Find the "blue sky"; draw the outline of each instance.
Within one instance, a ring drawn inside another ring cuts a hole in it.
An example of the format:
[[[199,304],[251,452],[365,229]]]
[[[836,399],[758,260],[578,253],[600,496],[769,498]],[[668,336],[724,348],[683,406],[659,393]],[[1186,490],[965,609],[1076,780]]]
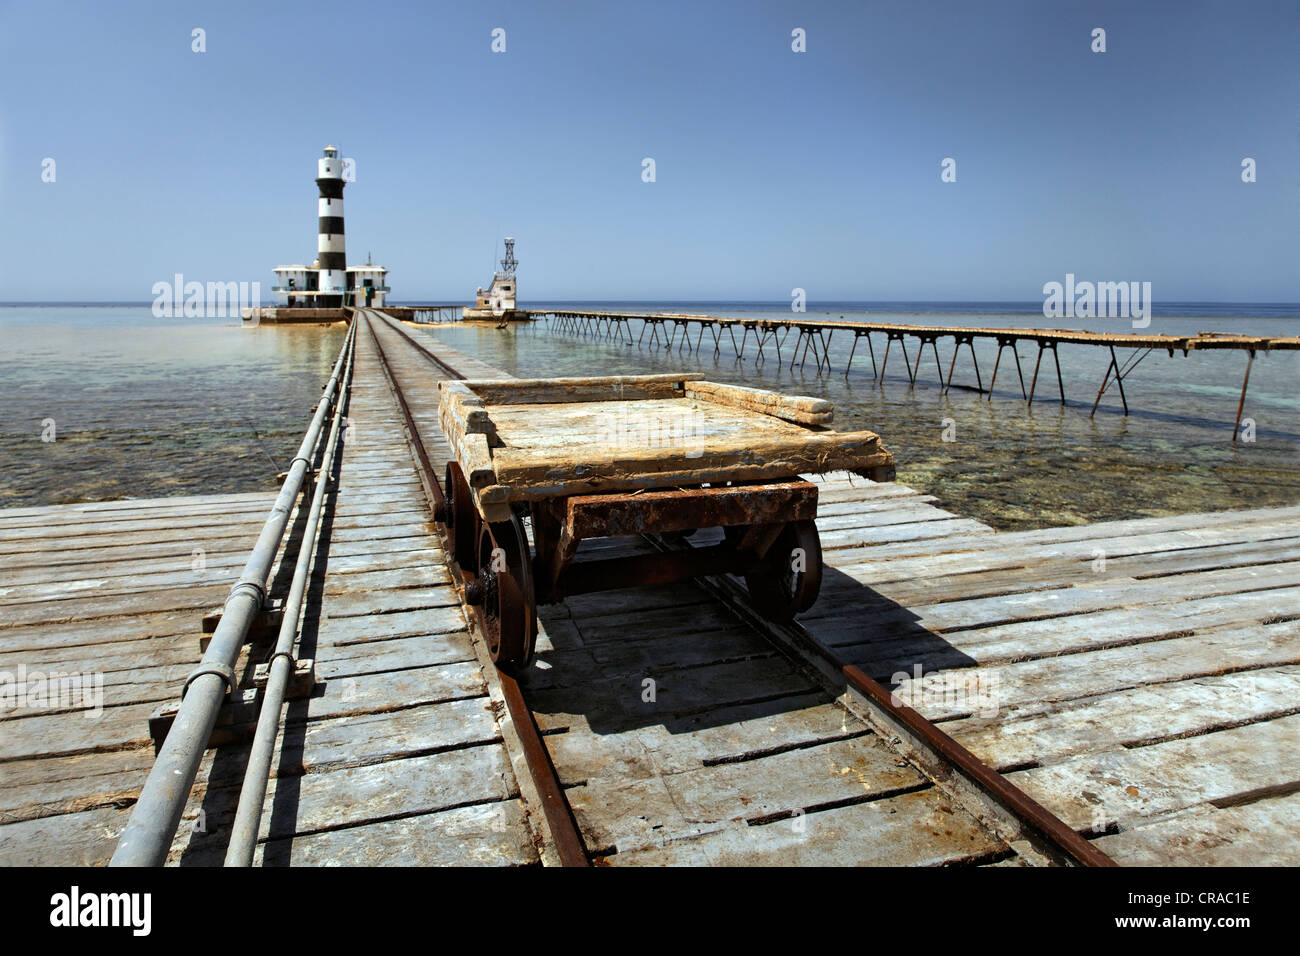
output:
[[[180,272],[199,281],[261,281],[268,299],[274,264],[312,260],[315,252],[315,159],[328,142],[356,161],[357,180],[345,190],[349,260],[388,265],[395,299],[462,301],[490,277],[500,236],[517,236],[522,299],[787,299],[797,285],[813,300],[1039,300],[1043,284],[1073,272],[1081,279],[1152,281],[1155,300],[1300,301],[1300,5],[1293,1],[1220,3],[622,3],[88,3],[0,2],[0,300],[151,300],[151,284]],[[1256,159],[1258,182],[1241,182],[1242,158]],[[939,181],[943,158],[956,159],[957,182]],[[1092,28],[1106,29],[1107,52],[1090,51]],[[641,182],[642,158],[655,158],[657,182]],[[791,52],[793,28],[806,30],[807,53]],[[491,52],[492,29],[506,29],[506,53]],[[194,27],[206,30],[206,53],[191,52]],[[56,182],[41,182],[43,158],[56,160]]]

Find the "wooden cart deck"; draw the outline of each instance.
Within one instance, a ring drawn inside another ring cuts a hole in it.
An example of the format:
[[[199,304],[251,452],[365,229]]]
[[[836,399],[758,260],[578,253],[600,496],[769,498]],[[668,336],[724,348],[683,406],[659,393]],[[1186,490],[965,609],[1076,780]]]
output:
[[[849,470],[886,480],[893,475],[893,458],[872,431],[838,432],[829,428],[834,408],[825,400],[709,382],[689,374],[519,380],[466,380],[441,383],[440,419],[485,521],[506,520],[513,504],[575,495],[723,482],[791,479],[801,474]]]

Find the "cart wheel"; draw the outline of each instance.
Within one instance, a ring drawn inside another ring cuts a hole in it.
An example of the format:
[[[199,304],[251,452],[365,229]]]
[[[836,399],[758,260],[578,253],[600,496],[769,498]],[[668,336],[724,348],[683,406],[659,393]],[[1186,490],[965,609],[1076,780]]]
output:
[[[493,662],[503,669],[521,669],[531,662],[535,647],[537,624],[534,593],[527,542],[522,525],[516,515],[507,521],[484,524],[480,532],[477,553],[478,573],[467,589],[467,597],[475,610],[476,618]]]
[[[819,537],[814,520],[804,519],[786,525],[768,551],[761,565],[746,575],[746,582],[754,607],[770,620],[782,623],[791,621],[795,614],[809,609],[817,599],[822,578],[822,557]]]
[[[478,552],[477,533],[478,517],[468,485],[458,463],[449,461],[445,470],[444,493],[446,497],[446,521],[455,559],[462,569],[472,574],[478,571]]]

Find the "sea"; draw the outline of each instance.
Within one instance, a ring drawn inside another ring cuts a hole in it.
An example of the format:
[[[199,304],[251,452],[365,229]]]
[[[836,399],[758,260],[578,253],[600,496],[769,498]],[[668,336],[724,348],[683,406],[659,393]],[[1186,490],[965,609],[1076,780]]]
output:
[[[941,387],[954,354],[951,338],[922,354],[914,386],[895,341],[883,377],[875,374],[864,338],[847,366],[854,336],[839,332],[830,339],[830,370],[790,362],[795,337],[758,362],[752,336],[742,362],[727,342],[716,356],[709,332],[700,351],[604,337],[574,334],[540,320],[508,325],[448,323],[415,329],[515,375],[531,377],[690,371],[715,379],[832,400],[836,428],[875,430],[896,457],[899,480],[937,498],[939,506],[1003,529],[1025,529],[1117,519],[1300,504],[1300,353],[1259,353],[1252,367],[1238,441],[1232,437],[1247,359],[1243,351],[1117,352],[1122,363],[1143,355],[1124,380],[1128,414],[1113,383],[1091,413],[1111,356],[1104,348],[1064,344],[1058,347],[1066,402],[1061,404],[1051,353],[1045,353],[1033,405],[1024,403],[1013,352],[1003,352],[993,395],[981,394],[969,348],[958,354],[951,390]],[[343,340],[344,326],[243,326],[238,319],[159,318],[145,304],[0,305],[0,507],[275,489],[275,478],[295,452]],[[970,327],[1044,327],[1186,335],[1207,331],[1268,336],[1300,335],[1300,304],[1175,303],[1156,307],[1148,327],[1134,330],[1131,319],[1044,319],[1040,303],[809,302],[801,318]],[[700,313],[734,317],[791,318],[790,302],[529,302],[528,309]],[[995,341],[976,340],[979,379],[987,387],[998,352]],[[1032,341],[1018,348],[1026,389],[1039,353]],[[874,335],[876,369],[884,359],[884,336]],[[908,340],[908,360],[917,364],[916,341]]]

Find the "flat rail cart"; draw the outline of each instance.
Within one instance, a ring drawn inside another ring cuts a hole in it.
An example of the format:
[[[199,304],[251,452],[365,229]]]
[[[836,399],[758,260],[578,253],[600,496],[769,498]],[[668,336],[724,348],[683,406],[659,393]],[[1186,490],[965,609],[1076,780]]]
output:
[[[816,602],[821,580],[821,547],[816,527],[817,487],[801,475],[847,470],[878,481],[893,480],[893,458],[874,431],[837,432],[829,428],[834,406],[826,400],[713,382],[689,373],[615,377],[441,381],[439,419],[453,454],[446,467],[443,507],[438,515],[466,581],[465,592],[495,664],[508,670],[526,667],[533,657],[537,628],[536,605],[557,602],[571,595],[720,574],[744,575],[754,607],[772,620],[787,621]],[[675,548],[659,553],[573,561],[585,539],[646,534],[682,539],[703,528],[723,528],[722,541],[711,546]],[[525,518],[532,524],[531,549]]]

